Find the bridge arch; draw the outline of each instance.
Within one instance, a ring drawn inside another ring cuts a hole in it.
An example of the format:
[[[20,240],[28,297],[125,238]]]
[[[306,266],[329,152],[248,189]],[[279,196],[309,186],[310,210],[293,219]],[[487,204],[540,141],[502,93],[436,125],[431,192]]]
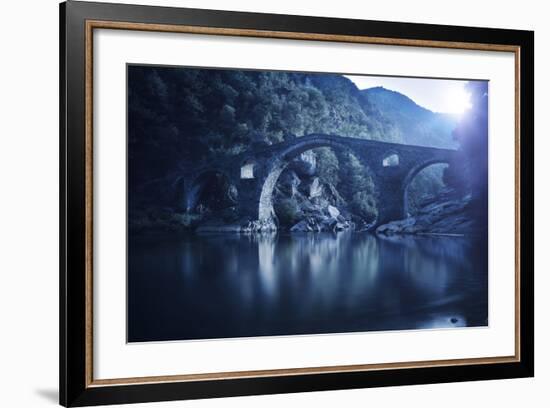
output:
[[[273,206],[273,192],[279,178],[291,161],[295,159],[303,153],[317,148],[326,147],[339,151],[348,151],[357,154],[354,147],[340,141],[343,138],[327,135],[319,135],[314,137],[306,136],[294,140],[272,159],[265,170],[265,176],[262,184],[258,208],[259,220],[270,220],[276,215]],[[365,162],[359,155],[357,155],[363,166],[370,169],[369,163]]]
[[[432,166],[437,165],[450,165],[450,160],[445,158],[435,158],[428,160],[426,160],[416,165],[409,170],[405,177],[403,181],[402,187],[403,195],[403,210],[404,212],[403,217],[407,217],[409,214],[410,205],[409,198],[409,188],[412,182],[416,176],[424,170]]]

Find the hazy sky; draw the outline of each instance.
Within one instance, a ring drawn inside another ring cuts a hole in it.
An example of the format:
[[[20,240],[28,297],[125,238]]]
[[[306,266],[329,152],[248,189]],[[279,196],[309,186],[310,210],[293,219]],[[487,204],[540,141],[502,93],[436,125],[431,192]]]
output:
[[[428,79],[412,78],[390,77],[364,76],[358,76],[346,75],[346,77],[353,81],[359,89],[365,89],[380,86],[406,95],[419,105],[435,112],[440,112],[460,114],[471,107],[470,102],[470,94],[463,88],[468,81],[454,80]]]

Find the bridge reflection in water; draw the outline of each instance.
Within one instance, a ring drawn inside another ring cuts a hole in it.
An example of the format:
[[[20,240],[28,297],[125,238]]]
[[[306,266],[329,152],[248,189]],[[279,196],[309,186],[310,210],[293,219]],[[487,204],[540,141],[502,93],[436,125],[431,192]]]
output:
[[[128,341],[176,340],[388,330],[395,330],[487,325],[487,296],[486,249],[472,238],[458,237],[409,237],[405,239],[386,240],[369,234],[344,233],[234,235],[230,234],[191,236],[163,242],[131,239],[128,290]]]

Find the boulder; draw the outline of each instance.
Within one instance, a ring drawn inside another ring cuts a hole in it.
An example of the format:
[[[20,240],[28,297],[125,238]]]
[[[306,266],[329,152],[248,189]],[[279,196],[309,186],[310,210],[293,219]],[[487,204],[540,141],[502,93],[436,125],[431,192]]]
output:
[[[292,226],[290,230],[292,232],[333,232],[345,230],[350,228],[350,223],[346,220],[338,221],[334,218],[327,215],[322,214],[318,214],[314,216],[309,216],[305,219]]]
[[[309,198],[312,199],[317,197],[321,197],[323,193],[323,187],[318,177],[315,177],[310,185],[309,190]]]
[[[416,223],[416,217],[410,217],[403,220],[392,221],[392,222],[380,226],[376,229],[376,233],[388,235],[409,233],[408,234],[419,232]]]
[[[341,213],[340,212],[337,208],[331,205],[328,205],[327,210],[330,216],[335,219],[338,219]]]
[[[303,220],[291,227],[290,231],[293,232],[309,232],[313,231],[313,229],[308,223],[306,220]]]
[[[241,226],[240,231],[245,233],[256,232],[272,232],[277,230],[277,227],[275,223],[272,219],[267,220],[252,220],[247,222]]]
[[[300,176],[304,176],[308,177],[314,175],[316,170],[316,157],[313,151],[308,151],[303,153],[298,157],[291,162],[289,167],[293,171]]]
[[[282,174],[280,178],[276,187],[276,191],[284,196],[295,196],[298,192],[298,188],[301,184],[301,180],[294,171],[287,171]]]
[[[350,228],[350,225],[348,221],[343,221],[345,222],[336,222],[333,227],[332,230],[335,231],[341,231]]]
[[[324,191],[324,195],[329,202],[330,202],[336,206],[345,206],[346,202],[343,197],[339,194],[338,190],[332,184],[328,183],[327,183],[323,186],[325,187]]]

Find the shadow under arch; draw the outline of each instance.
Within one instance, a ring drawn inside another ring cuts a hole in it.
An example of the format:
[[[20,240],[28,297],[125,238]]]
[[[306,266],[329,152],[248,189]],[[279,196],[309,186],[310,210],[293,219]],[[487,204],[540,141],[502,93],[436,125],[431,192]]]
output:
[[[370,164],[363,159],[352,147],[340,142],[335,138],[328,135],[319,135],[314,138],[304,138],[304,140],[296,139],[295,143],[289,146],[285,149],[275,158],[271,162],[266,170],[266,175],[262,184],[260,197],[258,207],[259,220],[273,220],[276,216],[273,206],[273,192],[280,176],[291,162],[303,153],[319,148],[326,147],[336,151],[352,153],[358,158],[362,166],[366,169],[368,174],[374,179],[374,175],[371,170]]]
[[[234,204],[235,198],[235,192],[232,191],[233,186],[230,178],[223,170],[217,169],[209,169],[199,173],[194,177],[189,180],[185,190],[185,208],[187,212],[197,210],[198,206],[202,205],[206,208],[214,210],[219,210]]]

